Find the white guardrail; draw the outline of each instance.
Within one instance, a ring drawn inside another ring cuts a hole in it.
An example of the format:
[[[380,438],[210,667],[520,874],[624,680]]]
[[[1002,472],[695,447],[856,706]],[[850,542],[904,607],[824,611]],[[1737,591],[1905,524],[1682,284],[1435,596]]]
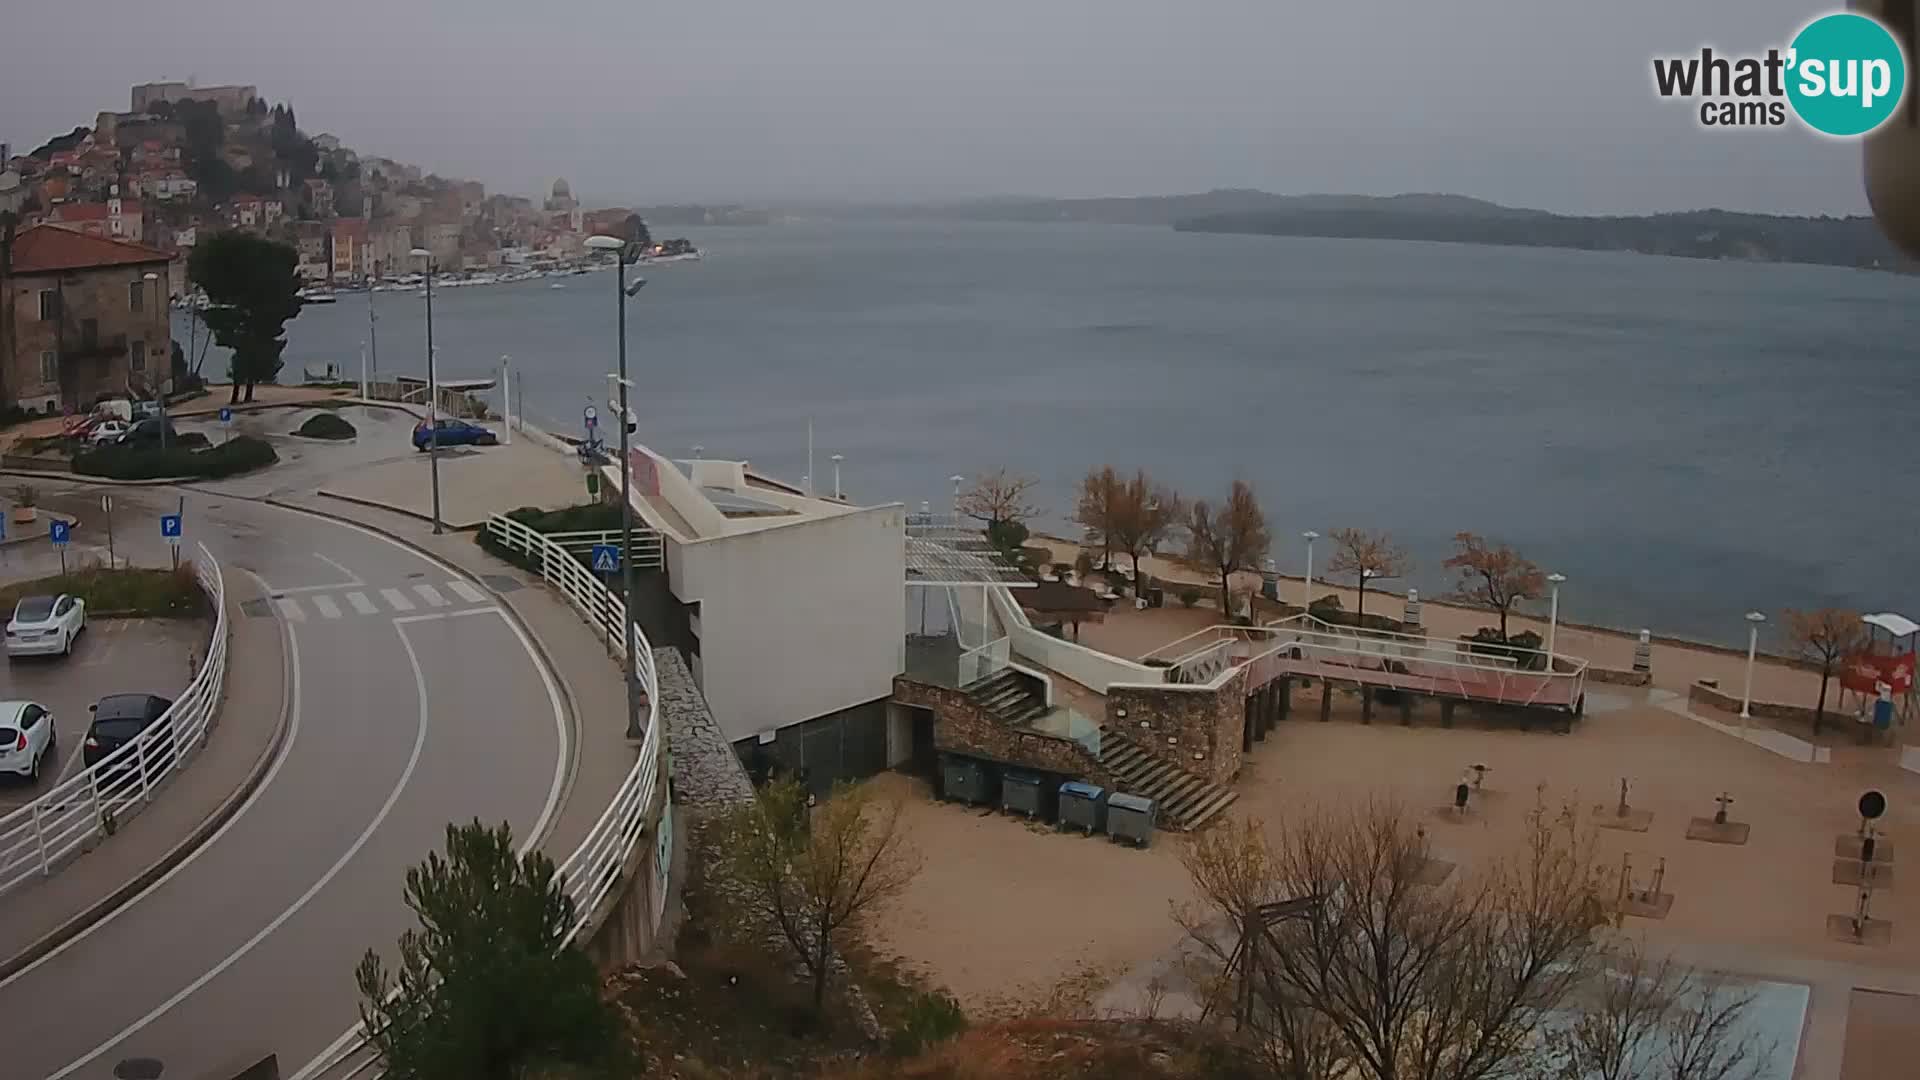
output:
[[[619,882],[620,872],[640,838],[655,791],[662,734],[658,716],[656,677],[650,644],[637,625],[632,627],[636,677],[646,692],[646,730],[637,762],[581,844],[559,867],[567,893],[574,899],[576,920],[590,916]],[[510,518],[494,514],[486,523],[487,533],[502,545],[536,562],[543,578],[563,593],[582,618],[599,630],[618,659],[625,660],[619,629],[625,620],[623,603],[562,545]],[[568,934],[569,943],[581,928],[578,921]]]
[[[109,835],[144,807],[167,776],[185,765],[201,747],[221,698],[228,650],[223,576],[217,563],[203,544],[193,563],[194,572],[215,613],[215,624],[205,660],[189,684],[157,721],[105,759],[54,786],[46,794],[0,818],[0,895],[33,879],[51,875],[66,859],[100,836]]]

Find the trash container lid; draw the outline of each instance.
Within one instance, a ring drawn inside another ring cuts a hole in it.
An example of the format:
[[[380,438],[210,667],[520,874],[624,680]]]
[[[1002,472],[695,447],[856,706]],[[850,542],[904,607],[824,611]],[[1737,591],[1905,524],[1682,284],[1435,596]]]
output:
[[[1010,783],[1036,785],[1040,784],[1040,777],[1034,773],[1017,770],[1006,770],[1003,775],[1003,781]]]
[[[1063,795],[1069,795],[1096,800],[1104,796],[1104,789],[1098,786],[1083,782],[1075,781],[1070,781],[1060,784],[1059,793]]]
[[[1151,814],[1153,809],[1153,801],[1146,797],[1138,795],[1125,793],[1115,793],[1108,798],[1109,807],[1135,811],[1145,814]]]

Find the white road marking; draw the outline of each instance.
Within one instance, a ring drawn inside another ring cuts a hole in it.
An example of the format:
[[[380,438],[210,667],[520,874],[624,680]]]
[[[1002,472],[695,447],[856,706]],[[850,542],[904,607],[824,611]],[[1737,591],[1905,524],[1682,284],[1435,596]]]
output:
[[[413,672],[419,705],[416,737],[405,768],[380,809],[348,849],[291,905],[220,962],[161,1004],[88,1053],[50,1076],[47,1080],[60,1080],[77,1072],[166,1014],[174,1007],[242,959],[255,947],[302,910],[357,854],[384,822],[408,784],[421,758],[429,726],[429,713],[425,679],[415,650],[402,628],[398,630]]]
[[[413,590],[431,607],[441,607],[448,606],[448,601],[430,584],[421,583],[413,586]]]
[[[306,615],[296,599],[289,597],[277,598],[275,602],[284,617],[290,622],[305,621]]]
[[[497,606],[446,613],[428,614],[394,619],[396,623],[431,621],[496,612],[514,633],[542,678],[554,717],[557,737],[562,751],[557,757],[554,781],[540,816],[520,846],[518,853],[523,856],[539,842],[559,807],[571,756],[561,694],[552,675],[540,662],[531,642],[521,628]],[[330,1073],[336,1065],[364,1046],[364,1031],[362,1025],[355,1025],[337,1038],[292,1076],[288,1080],[310,1080],[324,1073]],[[365,1068],[364,1064],[349,1075],[356,1075]]]
[[[0,990],[24,977],[112,923],[115,919],[189,867],[229,830],[239,823],[268,790],[288,759],[299,735],[301,724],[301,670],[296,629],[291,623],[286,625],[288,678],[290,697],[288,734],[277,756],[258,786],[234,814],[203,843],[172,868],[126,902],[108,912],[98,921],[0,982]],[[257,583],[266,588],[265,580],[254,574]]]
[[[318,595],[312,598],[312,602],[324,618],[331,619],[337,619],[341,617],[341,610],[332,598],[326,595]]]
[[[478,604],[486,602],[486,596],[473,586],[464,581],[458,580],[447,581],[447,587],[458,596],[470,603]]]
[[[351,592],[346,595],[346,599],[358,615],[373,615],[378,613],[378,608],[363,592]]]
[[[359,585],[363,583],[353,571],[341,563],[319,552],[313,552],[315,557],[339,570],[346,578],[348,584]]]
[[[384,588],[380,590],[382,596],[392,608],[398,611],[412,611],[416,605],[397,588]]]

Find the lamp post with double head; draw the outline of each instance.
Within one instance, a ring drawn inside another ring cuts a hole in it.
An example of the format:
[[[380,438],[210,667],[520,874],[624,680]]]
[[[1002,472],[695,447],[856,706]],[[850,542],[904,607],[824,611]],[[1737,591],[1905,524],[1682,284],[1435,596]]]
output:
[[[627,738],[643,739],[645,732],[639,722],[637,674],[633,607],[633,563],[632,554],[633,506],[631,491],[630,433],[633,425],[629,405],[630,382],[627,370],[625,305],[647,282],[640,277],[629,284],[626,279],[626,268],[635,260],[635,253],[627,241],[613,236],[598,235],[587,238],[586,245],[590,250],[615,252],[616,258],[617,344],[617,389],[620,434],[621,518],[621,598],[624,622],[623,637],[627,714]]]
[[[425,260],[425,276],[426,367],[429,411],[428,416],[429,435],[428,446],[430,465],[432,512],[432,531],[436,534],[442,533],[438,471],[438,439],[437,388],[432,308],[434,274],[437,268],[430,251],[423,248],[413,248],[410,253],[413,258]]]
[[[1745,673],[1742,706],[1740,716],[1743,722],[1743,732],[1750,715],[1753,675],[1757,650],[1757,640],[1758,628],[1765,620],[1765,615],[1757,611],[1750,611],[1744,616],[1749,623],[1749,645]]]

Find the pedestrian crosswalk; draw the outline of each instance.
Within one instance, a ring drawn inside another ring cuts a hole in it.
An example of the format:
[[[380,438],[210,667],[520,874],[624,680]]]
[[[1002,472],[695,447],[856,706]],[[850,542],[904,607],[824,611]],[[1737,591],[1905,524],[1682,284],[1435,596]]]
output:
[[[281,594],[273,597],[273,605],[282,618],[292,622],[325,621],[370,616],[383,616],[491,603],[490,596],[464,580],[450,580],[440,583],[414,583],[407,588],[387,587],[370,590],[343,591],[338,597],[326,592],[310,592],[297,595]]]

